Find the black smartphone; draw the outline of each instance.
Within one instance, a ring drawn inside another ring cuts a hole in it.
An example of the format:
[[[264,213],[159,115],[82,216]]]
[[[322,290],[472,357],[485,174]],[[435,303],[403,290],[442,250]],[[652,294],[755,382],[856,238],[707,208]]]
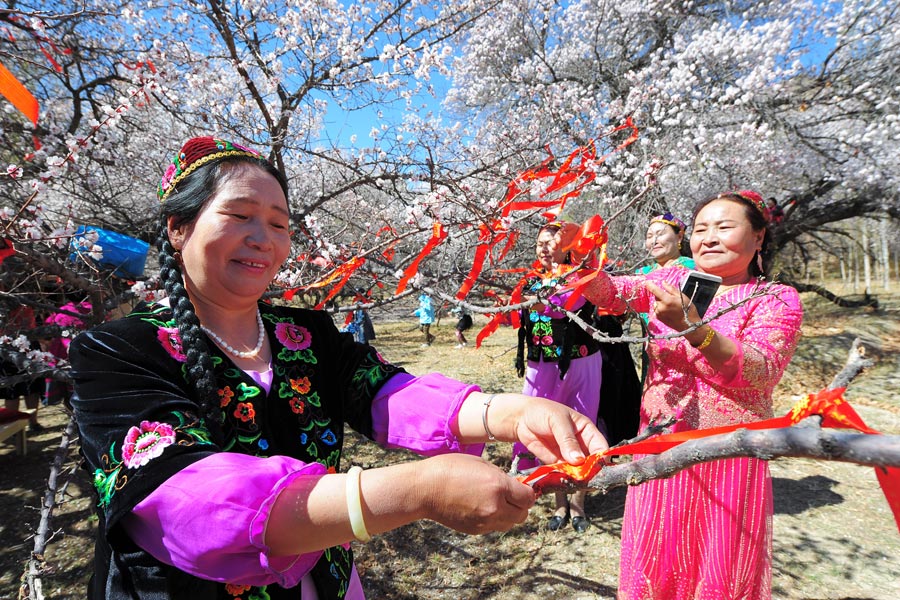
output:
[[[717,290],[722,282],[722,278],[718,276],[691,270],[682,287],[682,293],[686,295],[695,306],[700,317],[702,318],[715,296]]]

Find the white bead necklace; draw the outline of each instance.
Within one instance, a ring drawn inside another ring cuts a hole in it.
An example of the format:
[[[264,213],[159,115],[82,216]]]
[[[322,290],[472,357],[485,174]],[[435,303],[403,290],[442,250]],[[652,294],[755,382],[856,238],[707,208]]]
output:
[[[247,351],[238,351],[218,335],[210,329],[205,326],[201,325],[201,329],[210,336],[227,352],[236,357],[245,359],[256,356],[262,348],[265,336],[265,330],[259,309],[257,309],[258,338],[256,346],[254,349]]]

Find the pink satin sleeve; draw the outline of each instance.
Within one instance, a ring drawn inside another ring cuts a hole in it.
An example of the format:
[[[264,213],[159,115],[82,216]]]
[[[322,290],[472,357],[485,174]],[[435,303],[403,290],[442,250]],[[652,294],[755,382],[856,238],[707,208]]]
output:
[[[384,447],[409,449],[423,456],[429,456],[457,452],[480,456],[484,448],[484,444],[461,445],[451,428],[451,424],[456,422],[461,405],[471,392],[481,390],[478,386],[465,384],[436,373],[415,377],[404,372],[396,375],[383,385],[372,402],[373,438]]]
[[[306,463],[284,456],[266,458],[223,452],[205,458],[176,473],[141,502],[121,521],[125,530],[138,545],[157,559],[193,575],[215,581],[259,586],[276,583],[284,587],[294,587],[319,559],[321,551],[289,557],[270,557],[264,539],[268,517],[275,500],[284,488],[298,477],[318,477],[325,474],[325,467],[317,463]]]
[[[159,560],[198,577],[222,582],[261,585],[277,583],[283,587],[294,587],[319,559],[321,551],[290,557],[271,557],[264,543],[265,529],[272,505],[283,489],[298,477],[317,477],[325,474],[325,467],[317,463],[306,463],[284,456],[263,458],[224,452],[203,459],[172,476],[135,507],[122,521],[125,530],[138,545]],[[386,447],[405,448],[427,456],[455,452],[481,455],[484,444],[461,446],[451,427],[466,396],[479,388],[436,374],[417,377],[402,373],[390,379],[377,394],[372,406],[374,439]]]

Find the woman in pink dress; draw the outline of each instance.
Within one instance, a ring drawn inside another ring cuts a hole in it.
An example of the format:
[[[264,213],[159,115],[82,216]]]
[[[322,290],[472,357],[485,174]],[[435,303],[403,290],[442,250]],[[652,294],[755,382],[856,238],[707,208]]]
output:
[[[764,280],[762,260],[768,236],[763,200],[756,192],[726,193],[700,202],[694,213],[691,247],[697,270],[722,277],[723,282],[705,316],[707,322],[679,337],[663,338],[701,322],[698,311],[679,290],[688,272],[682,268],[663,268],[644,276],[602,277],[586,295],[597,306],[648,312],[651,341],[648,350],[651,359],[641,408],[641,427],[674,415],[678,419],[673,431],[700,429],[772,418],[772,392],[796,348],[803,312],[795,289]],[[766,599],[771,597],[771,542],[772,490],[767,462],[750,457],[711,462],[691,467],[668,479],[652,481],[629,489],[623,523],[619,599],[716,599]]]

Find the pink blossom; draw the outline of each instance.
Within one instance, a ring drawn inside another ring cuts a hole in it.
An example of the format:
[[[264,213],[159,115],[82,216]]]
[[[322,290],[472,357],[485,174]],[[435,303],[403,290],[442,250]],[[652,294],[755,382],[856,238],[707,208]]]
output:
[[[137,468],[143,466],[153,459],[161,455],[164,449],[175,442],[175,433],[172,427],[166,423],[142,421],[139,427],[131,427],[125,437],[122,450],[123,463],[128,468]]]

